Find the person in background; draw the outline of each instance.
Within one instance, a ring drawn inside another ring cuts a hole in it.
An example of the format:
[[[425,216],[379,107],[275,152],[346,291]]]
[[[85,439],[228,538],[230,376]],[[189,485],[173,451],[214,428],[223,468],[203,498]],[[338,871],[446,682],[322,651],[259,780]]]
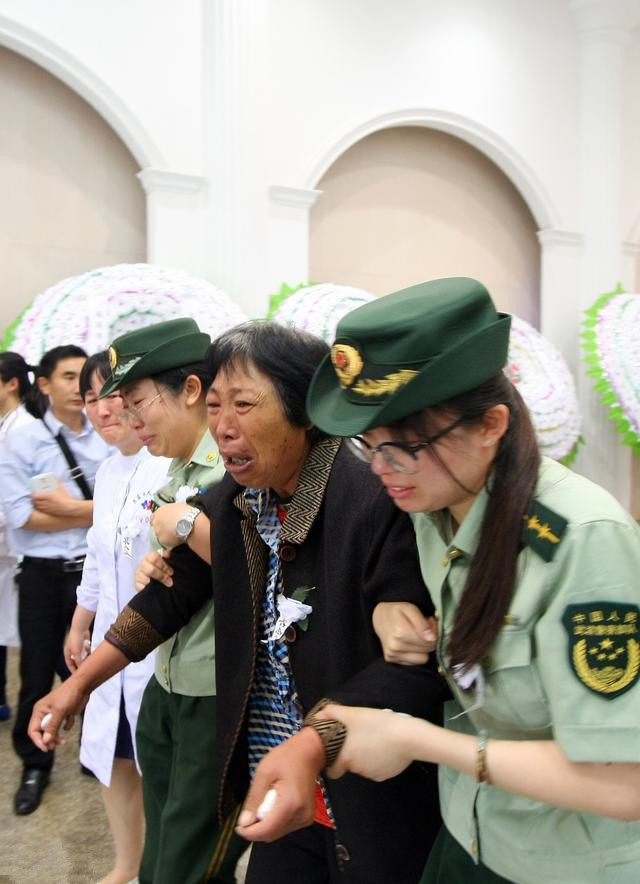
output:
[[[99,467],[95,481],[93,522],[87,537],[88,551],[77,593],[77,603],[65,647],[65,661],[71,673],[76,670],[86,655],[93,624],[94,644],[100,642],[103,634],[135,592],[134,575],[140,559],[148,549],[153,493],[166,481],[169,459],[150,455],[131,426],[122,398],[117,391],[99,400],[99,393],[110,374],[108,354],[104,351],[87,358],[80,375],[80,391],[88,418],[104,441],[118,450]],[[103,799],[114,841],[115,861],[113,869],[101,879],[100,884],[125,884],[137,878],[144,841],[144,817],[141,779],[136,766],[135,731],[142,694],[153,671],[153,655],[110,679],[94,692],[84,714],[79,759],[100,780]]]
[[[19,559],[9,548],[3,512],[0,508],[0,721],[7,721],[11,715],[11,709],[7,702],[6,693],[6,669],[7,645],[19,645],[17,626],[17,596],[14,578]],[[9,431],[20,427],[34,419],[24,407],[23,402],[31,386],[29,375],[32,369],[18,353],[6,351],[0,354],[0,448]]]
[[[540,884],[599,884],[640,882],[640,589],[640,527],[605,490],[540,454],[529,414],[517,391],[504,374],[511,317],[497,312],[485,287],[472,279],[452,278],[419,285],[365,305],[341,320],[331,355],[316,373],[308,398],[309,415],[322,429],[348,436],[353,454],[368,464],[398,508],[412,515],[424,579],[438,610],[437,658],[455,698],[445,711],[445,726],[373,710],[328,705],[319,718],[346,724],[347,740],[332,770],[335,776],[349,771],[378,781],[396,775],[415,759],[439,764],[443,827],[426,868],[425,884]],[[432,648],[425,618],[413,604],[378,605],[373,619],[389,660],[406,664],[422,663]]]
[[[79,390],[79,375],[86,358],[85,352],[74,344],[56,347],[44,354],[37,370],[36,385],[49,404],[42,418],[12,431],[5,439],[0,459],[0,493],[12,551],[23,558],[17,581],[19,593],[20,689],[17,712],[13,730],[13,746],[23,765],[21,781],[13,801],[17,815],[29,814],[39,806],[43,791],[48,782],[54,756],[37,749],[27,735],[27,727],[34,701],[51,687],[58,663],[62,656],[63,641],[75,607],[75,594],[87,549],[86,534],[92,519],[92,489],[96,470],[111,451],[86,420]]]

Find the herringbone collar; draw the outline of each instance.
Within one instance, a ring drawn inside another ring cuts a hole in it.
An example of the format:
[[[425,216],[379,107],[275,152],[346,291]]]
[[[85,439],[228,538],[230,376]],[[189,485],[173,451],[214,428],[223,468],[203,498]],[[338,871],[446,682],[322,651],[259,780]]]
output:
[[[325,437],[315,444],[311,449],[301,472],[297,486],[291,499],[287,506],[287,517],[282,527],[281,541],[299,544],[304,542],[321,506],[333,464],[342,440],[336,437]],[[248,518],[255,517],[244,497],[243,491],[234,498],[234,504]]]

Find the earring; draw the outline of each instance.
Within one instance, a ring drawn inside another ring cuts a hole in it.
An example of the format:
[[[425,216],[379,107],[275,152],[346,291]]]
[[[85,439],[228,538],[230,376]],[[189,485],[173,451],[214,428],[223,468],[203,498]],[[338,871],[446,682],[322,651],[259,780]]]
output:
[[[493,444],[494,441],[493,438],[486,438],[484,441],[484,445],[487,446]]]

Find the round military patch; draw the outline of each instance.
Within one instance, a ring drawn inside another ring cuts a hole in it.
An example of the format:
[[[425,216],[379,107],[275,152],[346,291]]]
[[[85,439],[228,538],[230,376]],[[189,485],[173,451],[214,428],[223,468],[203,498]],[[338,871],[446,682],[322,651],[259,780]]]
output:
[[[613,699],[633,687],[640,679],[640,645],[638,638],[640,611],[637,605],[609,602],[590,602],[583,604],[571,604],[565,609],[562,620],[569,637],[569,660],[572,671],[585,687],[607,699]]]
[[[331,350],[331,359],[340,384],[343,389],[351,385],[362,369],[363,365],[362,357],[356,348],[350,345],[344,344],[334,344]]]

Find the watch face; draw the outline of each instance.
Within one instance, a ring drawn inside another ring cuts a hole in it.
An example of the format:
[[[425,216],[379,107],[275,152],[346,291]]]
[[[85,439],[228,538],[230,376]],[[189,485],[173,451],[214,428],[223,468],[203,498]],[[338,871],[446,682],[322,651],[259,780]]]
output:
[[[176,532],[177,536],[182,537],[186,537],[190,533],[192,526],[191,521],[185,518],[182,518],[176,522]]]

